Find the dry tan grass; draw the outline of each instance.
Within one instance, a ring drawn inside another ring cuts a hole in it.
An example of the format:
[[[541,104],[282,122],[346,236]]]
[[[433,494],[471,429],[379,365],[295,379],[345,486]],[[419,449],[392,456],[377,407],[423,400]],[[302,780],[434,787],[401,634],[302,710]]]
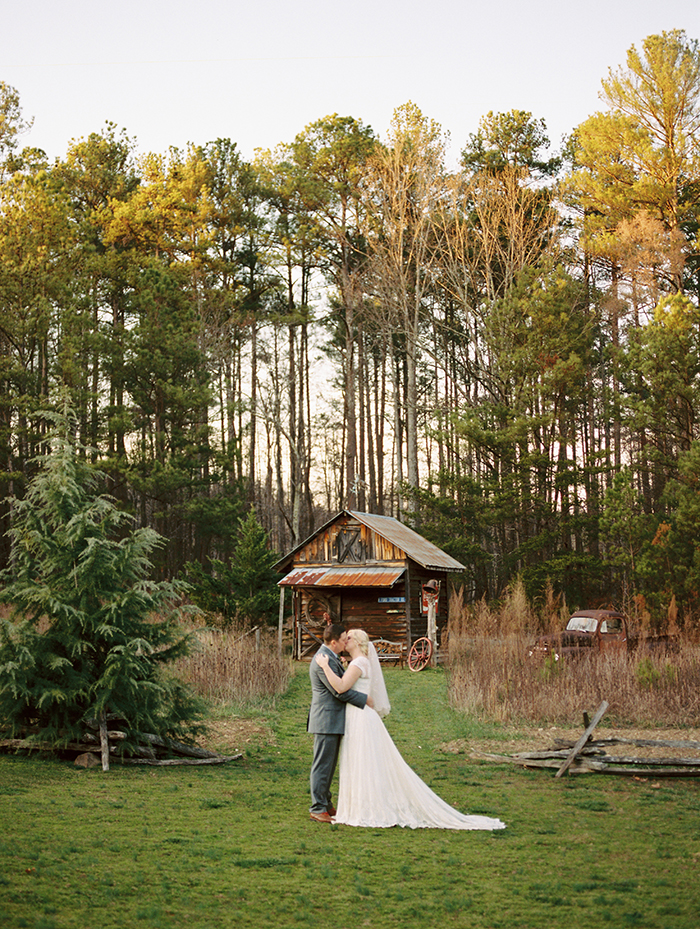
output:
[[[268,630],[262,630],[259,636],[246,630],[240,628],[227,630],[203,629],[196,633],[198,643],[191,655],[177,663],[177,673],[182,680],[191,685],[196,692],[210,700],[233,701],[241,703],[254,702],[263,697],[270,697],[284,692],[287,688],[292,670],[289,658],[278,655],[276,634]]]
[[[512,725],[569,726],[586,711],[591,713],[606,699],[610,705],[606,716],[608,724],[645,729],[661,727],[682,728],[700,726],[700,648],[689,638],[682,638],[680,652],[673,654],[651,654],[644,651],[607,653],[574,660],[534,660],[528,657],[529,647],[541,631],[563,630],[569,611],[553,597],[537,612],[528,604],[521,589],[515,588],[498,611],[482,603],[468,609],[453,601],[449,636],[450,700],[455,708],[473,715]]]
[[[227,716],[209,720],[207,724],[207,747],[226,754],[244,751],[252,746],[257,747],[274,745],[274,735],[272,729],[263,719],[250,719]]]

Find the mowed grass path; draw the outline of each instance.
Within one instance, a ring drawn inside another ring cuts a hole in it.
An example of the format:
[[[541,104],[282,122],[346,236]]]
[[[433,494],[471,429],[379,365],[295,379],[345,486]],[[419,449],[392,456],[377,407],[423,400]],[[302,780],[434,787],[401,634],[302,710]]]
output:
[[[148,927],[219,929],[230,927],[463,927],[471,929],[641,926],[647,929],[696,929],[700,922],[700,784],[694,779],[654,783],[601,775],[572,776],[555,781],[552,771],[531,771],[472,762],[466,754],[447,754],[438,747],[445,741],[497,735],[497,729],[462,718],[447,707],[444,672],[388,670],[387,683],[394,707],[387,725],[407,760],[446,799],[464,811],[500,816],[509,827],[500,833],[354,829],[314,824],[308,819],[308,770],[312,744],[304,729],[310,688],[303,665],[269,717],[276,744],[251,747],[242,761],[211,767],[79,769],[70,763],[0,755],[0,925],[6,929],[82,929]]]

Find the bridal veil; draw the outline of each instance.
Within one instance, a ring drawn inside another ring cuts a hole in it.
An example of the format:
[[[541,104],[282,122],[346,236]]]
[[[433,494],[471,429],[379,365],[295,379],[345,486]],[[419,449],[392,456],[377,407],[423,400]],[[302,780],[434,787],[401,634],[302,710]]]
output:
[[[371,641],[368,644],[368,657],[370,665],[370,687],[369,694],[372,699],[374,708],[380,717],[385,717],[390,711],[391,707],[384,679],[376,649]]]

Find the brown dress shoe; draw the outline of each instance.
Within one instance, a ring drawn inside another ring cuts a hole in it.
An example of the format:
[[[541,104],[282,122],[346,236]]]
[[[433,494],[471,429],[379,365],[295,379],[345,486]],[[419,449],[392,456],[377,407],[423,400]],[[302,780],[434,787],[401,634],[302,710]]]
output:
[[[315,812],[310,812],[310,819],[313,821],[323,823],[332,823],[333,821],[331,815],[326,811],[317,813]]]

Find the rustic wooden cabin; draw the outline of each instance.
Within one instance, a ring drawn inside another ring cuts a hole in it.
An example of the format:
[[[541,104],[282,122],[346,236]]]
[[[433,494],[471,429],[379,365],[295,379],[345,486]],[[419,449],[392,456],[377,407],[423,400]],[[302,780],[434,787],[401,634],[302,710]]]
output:
[[[448,620],[448,576],[466,570],[462,564],[395,518],[352,511],[342,511],[277,563],[277,570],[287,572],[279,583],[284,598],[284,589],[291,589],[294,632],[293,656],[297,659],[310,659],[320,644],[325,623],[323,613],[329,613],[333,621],[343,622],[348,628],[364,628],[372,640],[383,640],[398,644],[404,657],[415,640],[427,634],[427,600],[423,589],[428,581],[438,581],[439,587],[436,616],[439,642]]]

